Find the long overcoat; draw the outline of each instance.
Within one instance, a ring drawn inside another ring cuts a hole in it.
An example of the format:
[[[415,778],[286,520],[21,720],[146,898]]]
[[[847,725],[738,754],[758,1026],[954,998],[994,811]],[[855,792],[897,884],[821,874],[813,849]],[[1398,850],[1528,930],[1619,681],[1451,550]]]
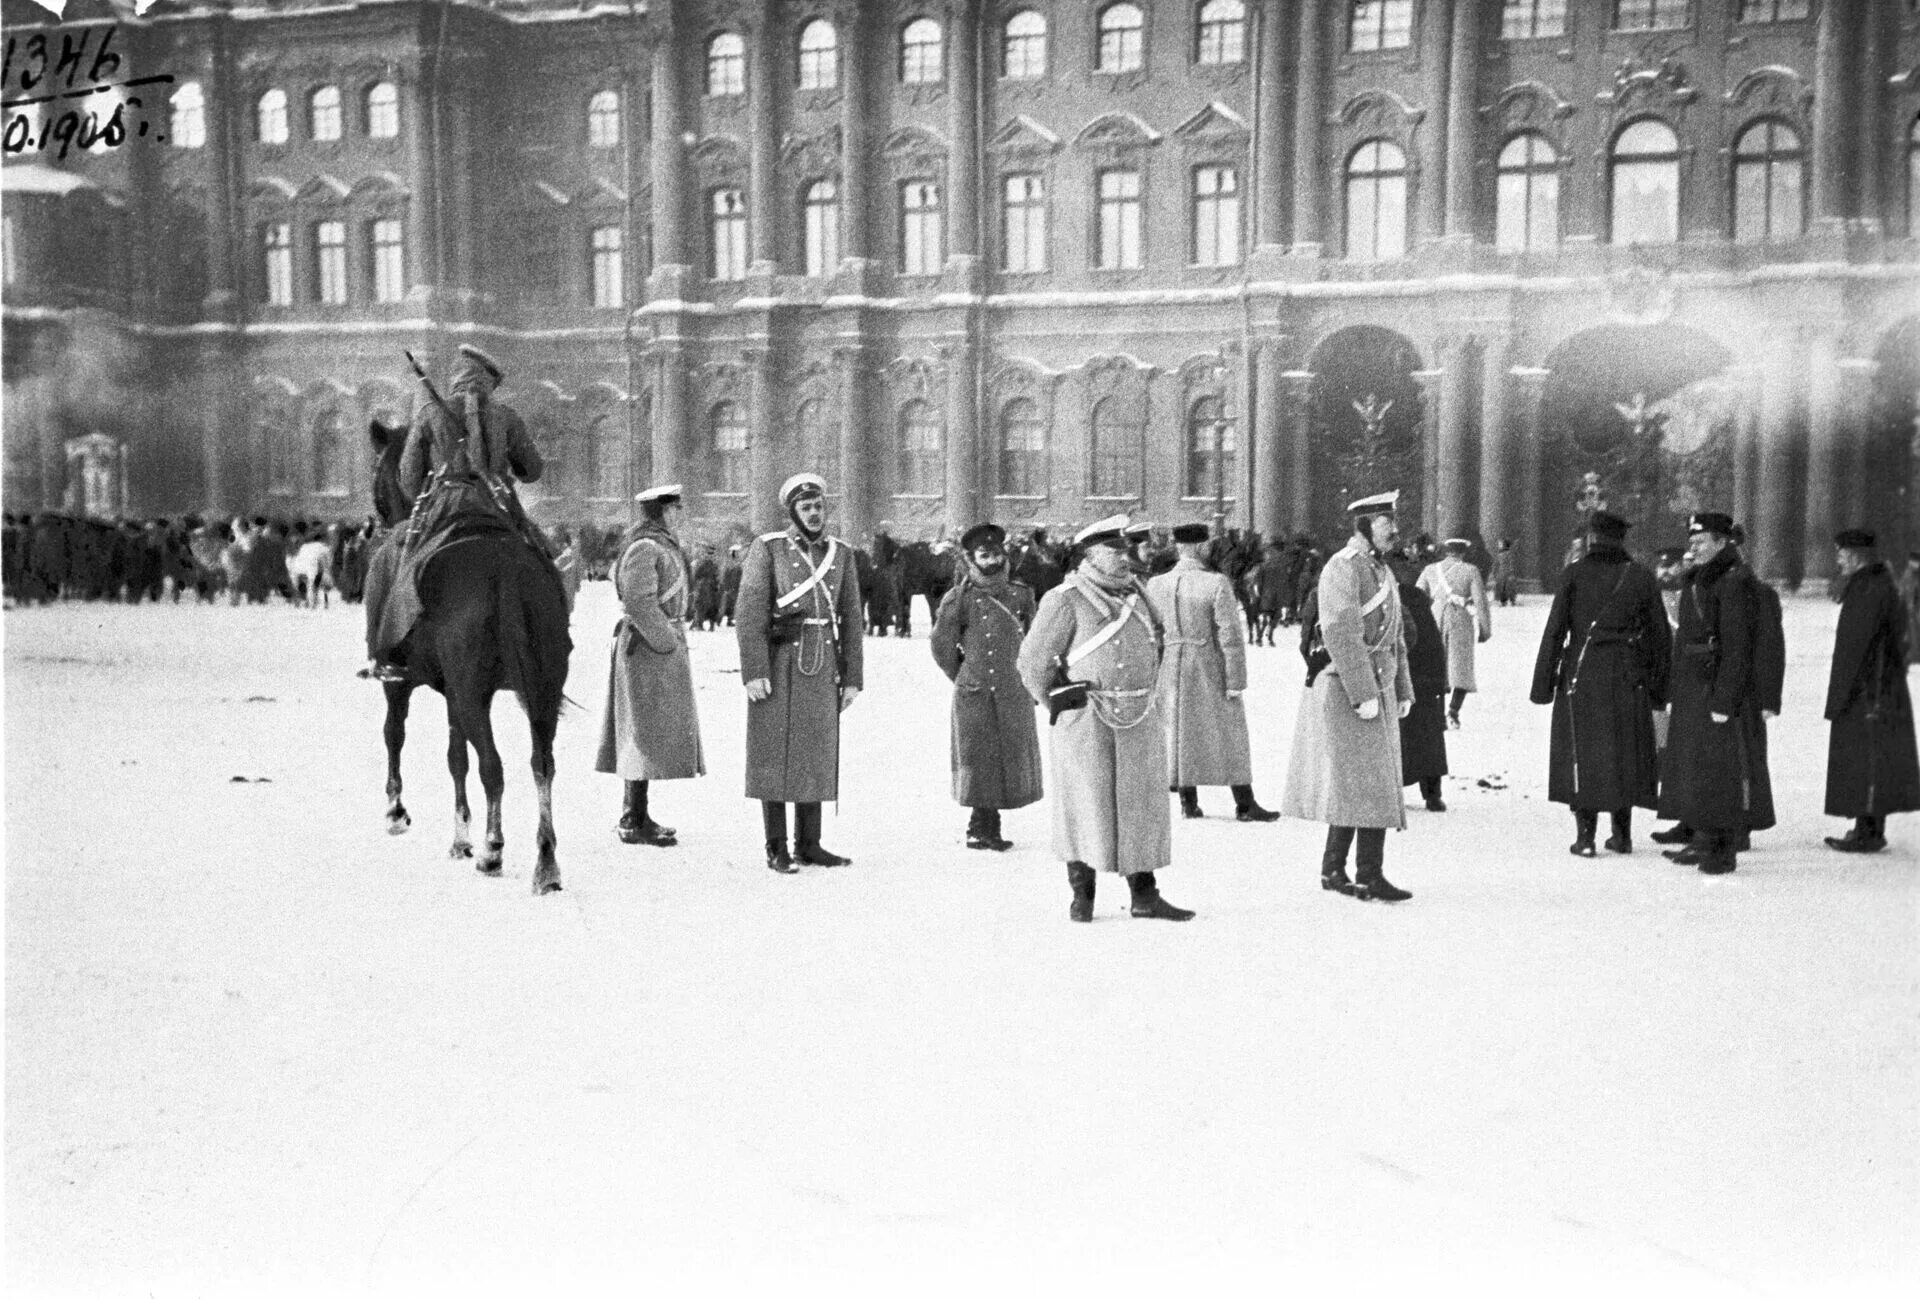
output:
[[[1449,690],[1477,691],[1475,671],[1476,643],[1490,634],[1491,614],[1485,583],[1478,567],[1462,559],[1445,558],[1426,567],[1418,582],[1429,593],[1447,655]]]
[[[1409,673],[1414,702],[1410,713],[1400,724],[1402,781],[1405,786],[1442,777],[1448,773],[1445,709],[1447,682],[1446,654],[1433,613],[1431,598],[1417,583],[1397,583],[1402,604]]]
[[[1658,814],[1704,830],[1765,829],[1774,823],[1764,758],[1764,741],[1752,659],[1760,598],[1731,546],[1689,574],[1681,594],[1671,679],[1671,717],[1668,743],[1661,757]],[[1730,718],[1724,724],[1712,721],[1713,712]]]
[[[1332,663],[1318,674],[1300,707],[1281,807],[1282,814],[1338,826],[1372,828],[1404,828],[1398,700],[1413,698],[1397,586],[1392,575],[1363,539],[1357,537],[1325,562],[1316,587],[1319,631]],[[1371,698],[1381,703],[1378,717],[1362,720],[1354,709]]]
[[[691,596],[688,562],[678,542],[664,527],[641,525],[631,532],[613,571],[614,586],[623,608],[611,645],[609,679],[595,770],[618,774],[623,780],[671,780],[704,775],[705,770],[686,633]]]
[[[1824,715],[1831,724],[1824,809],[1828,815],[1847,817],[1881,816],[1920,809],[1920,771],[1911,698],[1906,679],[1906,614],[1887,565],[1876,561],[1848,577],[1843,592]]]
[[[1004,581],[994,587],[969,579],[958,583],[945,594],[937,610],[931,641],[933,658],[955,687],[951,712],[950,748],[953,798],[963,807],[1007,810],[1031,805],[1042,797],[1042,768],[1033,702],[1019,676],[1019,647],[1037,612],[1034,593],[1020,582]]]
[[[820,802],[838,799],[840,689],[863,685],[863,621],[852,553],[842,541],[824,536],[810,543],[795,526],[758,536],[745,553],[734,614],[743,683],[765,678],[773,686],[770,698],[748,704],[745,788],[747,798],[773,802]],[[805,615],[796,637],[775,643],[768,639],[776,602],[811,581],[817,572],[825,575],[791,603]]]
[[[1666,706],[1672,662],[1672,633],[1655,576],[1618,546],[1595,546],[1585,557],[1563,570],[1537,653],[1530,694],[1533,704],[1552,704],[1548,799],[1585,811],[1614,811],[1636,806],[1654,808],[1659,776],[1653,712]]]
[[[1211,785],[1248,785],[1252,781],[1248,730],[1242,697],[1227,692],[1244,692],[1247,682],[1245,637],[1230,579],[1194,558],[1181,558],[1172,571],[1150,578],[1146,589],[1164,632],[1165,651],[1158,678],[1158,704],[1167,734],[1170,784],[1176,787]]]
[[[1048,731],[1051,762],[1053,845],[1057,857],[1105,871],[1131,874],[1160,870],[1171,862],[1171,837],[1164,734],[1155,708],[1155,689],[1161,652],[1160,632],[1150,603],[1140,591],[1111,596],[1077,571],[1040,600],[1034,624],[1020,650],[1019,671],[1031,697],[1044,706],[1056,656],[1066,658],[1116,618],[1126,619],[1115,634],[1068,669],[1070,677],[1091,684],[1088,706],[1062,713]]]

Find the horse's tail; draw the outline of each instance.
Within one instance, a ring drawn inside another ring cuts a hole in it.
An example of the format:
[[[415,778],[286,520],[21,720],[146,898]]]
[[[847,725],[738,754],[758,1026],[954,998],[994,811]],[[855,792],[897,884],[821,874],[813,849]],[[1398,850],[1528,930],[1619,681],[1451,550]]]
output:
[[[507,687],[519,695],[523,707],[533,719],[557,718],[565,702],[564,690],[571,648],[565,595],[558,582],[529,555],[525,561],[512,565],[503,572],[496,589],[499,650]]]

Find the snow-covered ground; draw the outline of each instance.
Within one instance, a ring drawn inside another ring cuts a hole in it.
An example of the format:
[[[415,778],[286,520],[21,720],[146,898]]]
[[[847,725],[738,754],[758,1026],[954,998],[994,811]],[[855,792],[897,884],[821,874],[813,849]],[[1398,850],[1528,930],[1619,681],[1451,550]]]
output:
[[[911,1295],[968,1291],[1328,1291],[1731,1294],[1915,1292],[1920,1119],[1915,862],[1920,819],[1896,818],[1887,855],[1848,859],[1822,849],[1823,695],[1834,608],[1789,602],[1789,697],[1772,746],[1782,823],[1725,879],[1666,863],[1637,830],[1633,857],[1571,858],[1569,816],[1543,801],[1547,711],[1524,702],[1544,601],[1502,611],[1452,756],[1448,814],[1417,812],[1388,845],[1388,876],[1417,895],[1401,907],[1354,903],[1317,887],[1318,825],[1236,825],[1224,790],[1203,791],[1208,820],[1176,823],[1166,894],[1200,913],[1189,925],[1129,921],[1109,876],[1094,926],[1072,926],[1044,805],[1007,815],[1011,854],[967,852],[948,792],[947,690],[921,639],[868,642],[868,690],[845,718],[844,797],[825,838],[856,865],[780,878],[761,865],[757,810],[740,796],[744,707],[730,632],[693,637],[709,777],[654,787],[654,813],[681,832],[672,851],[617,844],[618,782],[591,772],[614,601],[604,582],[583,591],[556,798],[564,893],[530,897],[533,809],[524,721],[508,698],[494,712],[510,762],[505,879],[453,862],[442,707],[419,698],[406,765],[412,834],[382,833],[381,692],[358,679],[360,611],[83,605],[5,615],[7,1284],[14,1295],[740,1293],[749,1287]],[[1289,645],[1251,655],[1256,790],[1277,803],[1299,690],[1299,656]]]

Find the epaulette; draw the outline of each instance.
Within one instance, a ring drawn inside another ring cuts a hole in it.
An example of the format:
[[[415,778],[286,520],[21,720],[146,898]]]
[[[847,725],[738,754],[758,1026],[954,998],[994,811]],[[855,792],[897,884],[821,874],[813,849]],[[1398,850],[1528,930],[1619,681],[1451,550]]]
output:
[[[755,539],[759,541],[770,543],[780,540],[788,535],[785,530],[778,530],[762,534]]]

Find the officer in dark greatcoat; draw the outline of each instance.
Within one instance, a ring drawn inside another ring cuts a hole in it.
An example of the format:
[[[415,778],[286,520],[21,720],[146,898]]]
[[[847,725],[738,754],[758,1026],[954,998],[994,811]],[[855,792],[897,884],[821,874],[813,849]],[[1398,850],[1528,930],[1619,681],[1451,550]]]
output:
[[[1388,565],[1395,577],[1402,604],[1413,705],[1400,727],[1402,783],[1417,785],[1428,812],[1446,812],[1442,780],[1448,772],[1445,705],[1448,687],[1447,655],[1429,593],[1417,583],[1423,566],[1402,548],[1388,555]]]
[[[1572,808],[1577,826],[1573,854],[1592,858],[1599,811],[1611,816],[1610,852],[1630,853],[1632,806],[1654,807],[1658,776],[1653,714],[1667,705],[1673,637],[1655,576],[1623,550],[1628,521],[1602,510],[1591,515],[1586,555],[1563,571],[1538,650],[1530,697],[1534,704],[1553,704],[1548,797]]]
[[[1920,809],[1920,770],[1911,700],[1906,679],[1906,615],[1890,570],[1876,555],[1874,533],[1850,528],[1836,535],[1839,570],[1844,582],[1824,716],[1831,722],[1824,809],[1827,815],[1854,818],[1854,825],[1846,835],[1824,839],[1829,848],[1850,853],[1878,852],[1886,847],[1885,818],[1890,813]]]
[[[935,662],[954,684],[951,727],[953,798],[971,811],[965,839],[969,848],[1002,851],[1013,846],[1001,833],[1000,811],[1031,805],[1042,797],[1042,769],[1033,703],[1018,673],[1019,647],[1036,614],[1036,597],[1028,587],[1009,578],[1004,529],[989,522],[968,529],[961,537],[963,575],[939,602],[930,645]]]
[[[1682,591],[1671,682],[1671,720],[1668,744],[1662,759],[1658,815],[1680,820],[1695,831],[1689,846],[1666,854],[1710,874],[1726,874],[1737,867],[1736,835],[1752,823],[1760,719],[1753,658],[1760,597],[1747,586],[1751,581],[1732,542],[1733,522],[1725,513],[1705,512],[1691,516],[1688,547],[1695,564]]]

